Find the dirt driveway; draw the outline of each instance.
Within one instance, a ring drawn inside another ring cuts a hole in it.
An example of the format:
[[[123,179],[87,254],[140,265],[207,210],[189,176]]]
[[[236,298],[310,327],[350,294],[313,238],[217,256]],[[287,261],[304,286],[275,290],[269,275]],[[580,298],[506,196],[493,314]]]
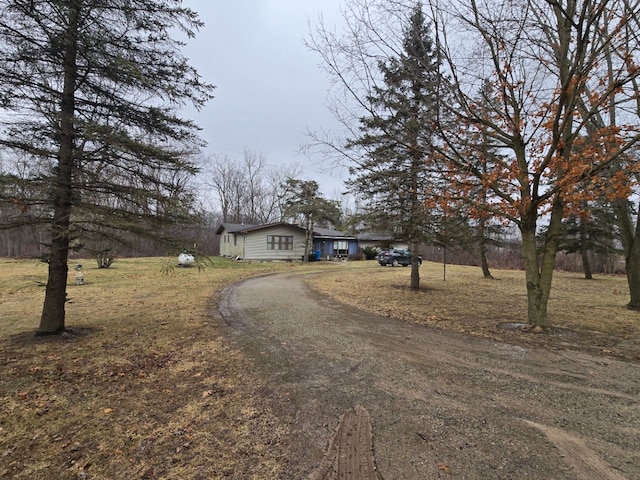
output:
[[[579,352],[540,350],[453,334],[368,314],[330,302],[306,288],[298,275],[281,274],[248,280],[227,290],[219,307],[226,324],[226,331],[253,359],[273,391],[274,408],[290,432],[286,478],[299,479],[318,471],[342,414],[359,405],[371,418],[375,459],[380,477],[387,479],[640,479],[640,365]]]

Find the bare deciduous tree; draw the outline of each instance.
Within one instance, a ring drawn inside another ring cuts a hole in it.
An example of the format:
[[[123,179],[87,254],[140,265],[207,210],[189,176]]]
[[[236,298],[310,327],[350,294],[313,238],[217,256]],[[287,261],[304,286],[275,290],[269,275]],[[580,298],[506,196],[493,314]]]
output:
[[[263,224],[279,221],[282,217],[282,198],[284,194],[284,185],[288,177],[298,173],[298,168],[294,166],[282,166],[278,168],[269,166],[264,155],[245,150],[242,161],[238,161],[226,155],[211,157],[208,162],[210,166],[205,184],[212,188],[215,192],[224,222],[237,223],[252,223]]]
[[[546,327],[550,325],[547,309],[562,219],[567,213],[567,207],[583,191],[580,187],[586,179],[596,176],[619,159],[638,139],[637,126],[629,124],[621,128],[606,127],[591,131],[587,142],[583,135],[592,119],[608,109],[611,94],[630,85],[638,74],[637,69],[616,68],[614,83],[607,82],[606,69],[602,69],[606,55],[605,45],[616,50],[624,47],[620,37],[629,17],[615,2],[604,0],[580,0],[558,1],[524,0],[517,2],[474,2],[455,2],[441,9],[434,5],[433,10],[439,28],[442,50],[457,88],[457,102],[451,107],[458,120],[458,129],[443,132],[450,148],[441,152],[454,167],[471,172],[490,188],[499,203],[501,215],[517,224],[522,237],[528,304],[528,321],[533,326]],[[468,161],[481,146],[458,141],[470,138],[467,132],[480,131],[491,139],[507,156],[487,170],[482,162],[473,164]],[[541,257],[537,256],[536,233],[543,215],[548,216],[549,222]],[[481,103],[474,96],[484,81],[488,81],[490,101]],[[628,95],[620,101],[629,102],[632,97]],[[462,44],[457,40],[461,34],[465,40]]]

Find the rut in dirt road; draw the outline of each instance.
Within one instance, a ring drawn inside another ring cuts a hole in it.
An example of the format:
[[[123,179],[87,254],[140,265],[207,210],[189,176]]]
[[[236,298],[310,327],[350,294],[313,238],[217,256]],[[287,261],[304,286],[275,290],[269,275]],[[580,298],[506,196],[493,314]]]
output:
[[[274,407],[291,430],[288,479],[305,478],[321,469],[341,415],[359,405],[370,414],[377,474],[386,479],[592,479],[611,480],[640,478],[640,366],[574,351],[549,351],[528,348],[454,334],[387,318],[373,316],[332,302],[307,289],[299,273],[250,279],[227,290],[219,307],[230,335],[253,359],[274,390],[287,393],[288,403]]]

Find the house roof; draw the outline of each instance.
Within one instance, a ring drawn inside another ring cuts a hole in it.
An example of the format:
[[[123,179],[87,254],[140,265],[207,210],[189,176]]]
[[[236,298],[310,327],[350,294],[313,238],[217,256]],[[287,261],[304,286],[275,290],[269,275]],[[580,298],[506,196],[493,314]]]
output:
[[[285,222],[275,222],[275,223],[259,225],[251,224],[243,224],[223,223],[216,229],[216,234],[220,235],[225,230],[229,233],[237,233],[244,234],[255,231],[276,227],[286,227],[303,230],[304,232],[304,228],[296,224],[292,224]],[[314,228],[313,234],[315,238],[340,239],[351,240],[355,240],[356,237],[337,230],[324,228]]]
[[[356,237],[337,230],[322,228],[314,228],[314,237],[319,238],[332,238],[351,239],[355,239]]]
[[[363,241],[391,241],[396,240],[393,234],[384,232],[363,232],[355,235],[357,239]]]
[[[230,233],[237,233],[257,226],[254,224],[241,224],[227,223],[223,223],[216,229],[216,234],[220,235],[225,230]]]
[[[220,235],[225,230],[229,233],[237,233],[244,234],[255,231],[277,227],[287,227],[296,229],[305,230],[298,225],[294,224],[290,224],[286,222],[276,222],[274,223],[257,225],[255,224],[243,224],[223,223],[216,229],[216,234]]]
[[[241,232],[243,233],[276,227],[280,227],[280,226],[293,228],[296,229],[305,230],[298,225],[285,222],[276,222],[271,224],[257,225],[247,226],[247,228],[242,229]]]

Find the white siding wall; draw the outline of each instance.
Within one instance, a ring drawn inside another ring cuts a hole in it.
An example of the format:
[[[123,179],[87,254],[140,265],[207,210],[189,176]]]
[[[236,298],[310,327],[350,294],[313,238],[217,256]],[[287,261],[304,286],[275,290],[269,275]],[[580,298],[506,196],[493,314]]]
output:
[[[246,236],[244,258],[248,260],[301,260],[304,254],[304,249],[305,235],[303,230],[296,228],[290,228],[286,226],[276,226],[276,227],[260,229],[255,231],[248,232]],[[269,250],[267,244],[267,237],[270,235],[285,236],[293,236],[293,250]]]
[[[244,240],[245,240],[243,235],[230,233],[225,229],[220,236],[220,255],[230,257],[243,257],[244,253]]]

